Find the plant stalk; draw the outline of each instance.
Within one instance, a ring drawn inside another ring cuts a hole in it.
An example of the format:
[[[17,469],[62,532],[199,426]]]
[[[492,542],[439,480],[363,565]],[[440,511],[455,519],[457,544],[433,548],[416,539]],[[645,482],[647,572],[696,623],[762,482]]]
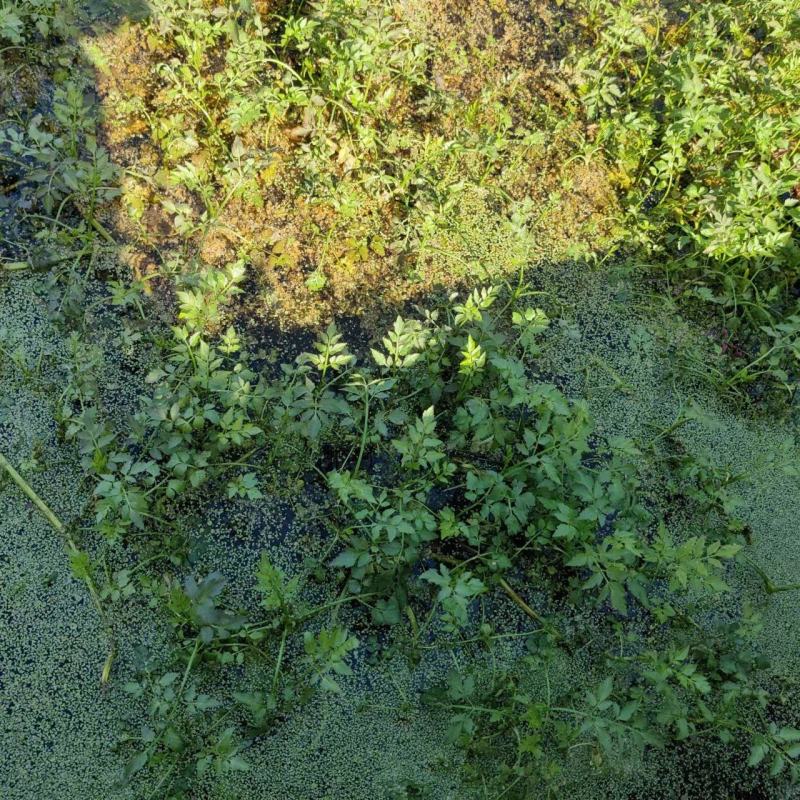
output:
[[[4,456],[0,452],[0,465],[12,479],[17,486],[31,501],[50,524],[65,540],[70,554],[77,554],[81,552],[67,528]],[[104,664],[101,674],[101,684],[107,684],[109,679],[116,651],[116,647],[111,629],[106,618],[96,586],[90,574],[86,573],[83,579],[102,622],[109,640],[109,652]]]

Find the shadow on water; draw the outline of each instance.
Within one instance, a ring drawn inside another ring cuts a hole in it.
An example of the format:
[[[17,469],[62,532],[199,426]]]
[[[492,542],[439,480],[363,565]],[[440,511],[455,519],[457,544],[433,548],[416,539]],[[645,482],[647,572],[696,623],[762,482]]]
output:
[[[80,49],[80,43],[129,21],[143,20],[150,14],[150,7],[145,0],[117,0],[110,2],[88,0],[80,5],[76,20],[50,24],[56,29],[50,33],[53,46],[35,38],[30,44],[6,46],[0,49],[0,112],[3,116],[2,124],[27,128],[31,119],[45,120],[38,138],[45,144],[48,136],[46,117],[53,112],[53,99],[56,88],[72,78],[86,86],[87,100],[93,107],[97,104],[96,81],[86,60],[74,52],[68,56],[54,55],[64,46]],[[61,258],[37,242],[35,228],[27,218],[35,203],[31,173],[47,169],[50,164],[27,156],[18,156],[9,141],[0,139],[0,257],[6,262],[21,263],[28,260],[33,270],[42,272],[61,263]],[[66,231],[70,223],[81,223],[81,218],[65,205],[58,208],[53,223]],[[46,64],[38,63],[28,55],[36,48],[47,48]],[[58,19],[68,20],[72,3],[65,3]],[[102,129],[98,141],[103,142]]]

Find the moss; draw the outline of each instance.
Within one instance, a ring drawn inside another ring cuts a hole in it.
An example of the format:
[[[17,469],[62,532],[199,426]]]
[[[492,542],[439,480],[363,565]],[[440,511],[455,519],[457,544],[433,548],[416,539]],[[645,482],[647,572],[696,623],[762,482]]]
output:
[[[397,58],[417,47],[431,54],[431,72],[418,87],[394,81],[396,96],[385,115],[360,115],[356,128],[329,123],[301,136],[293,134],[297,120],[270,116],[237,133],[247,151],[264,160],[244,195],[219,209],[206,232],[189,234],[191,249],[203,263],[221,266],[243,253],[253,266],[260,287],[248,304],[249,314],[279,319],[286,328],[318,324],[337,314],[374,314],[440,287],[451,288],[465,278],[513,274],[525,258],[507,227],[517,203],[531,204],[533,249],[527,256],[560,255],[567,251],[596,252],[615,236],[616,204],[603,162],[587,164],[570,159],[581,140],[576,126],[563,130],[546,109],[556,65],[546,36],[556,21],[548,7],[542,15],[520,13],[511,3],[488,6],[415,0],[395,7],[388,3],[382,25],[392,20]],[[96,78],[104,110],[104,138],[117,162],[130,168],[114,224],[136,252],[130,258],[152,275],[158,268],[150,254],[157,250],[165,260],[186,252],[175,230],[170,202],[190,208],[195,220],[203,210],[199,195],[178,185],[169,173],[183,161],[210,171],[213,194],[221,194],[218,144],[208,136],[206,120],[193,107],[176,99],[156,66],[177,55],[173,40],[159,34],[158,19],[151,25],[129,22],[101,32],[86,44],[92,61],[103,66]],[[212,105],[222,130],[229,124],[223,113],[240,102],[237,94],[214,97]],[[321,274],[327,279],[320,291],[309,277]],[[367,32],[370,47],[381,47],[379,35]],[[231,52],[225,40],[218,40],[219,53]],[[427,245],[437,248],[438,256],[429,254]]]

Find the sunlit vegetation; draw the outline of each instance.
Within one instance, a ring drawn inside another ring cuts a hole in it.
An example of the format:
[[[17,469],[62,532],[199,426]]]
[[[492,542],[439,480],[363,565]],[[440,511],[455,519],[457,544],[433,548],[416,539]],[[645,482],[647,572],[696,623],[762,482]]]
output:
[[[796,389],[800,356],[800,1],[675,3],[664,1],[324,0],[309,2],[150,0],[147,4],[0,0],[0,490],[4,632],[0,636],[0,696],[11,721],[0,787],[8,798],[269,799],[785,798],[800,779],[798,459]]]

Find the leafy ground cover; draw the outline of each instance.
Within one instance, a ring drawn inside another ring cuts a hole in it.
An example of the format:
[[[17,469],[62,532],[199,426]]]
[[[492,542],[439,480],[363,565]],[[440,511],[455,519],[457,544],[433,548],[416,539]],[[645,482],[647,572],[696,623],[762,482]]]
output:
[[[797,112],[799,4],[794,0],[758,0],[685,6],[655,0],[540,2],[434,0],[279,2],[165,0],[115,5],[0,0],[0,334],[2,513],[0,692],[7,720],[0,773],[4,796],[84,798],[780,798],[796,796],[800,762],[797,408],[799,123]]]

